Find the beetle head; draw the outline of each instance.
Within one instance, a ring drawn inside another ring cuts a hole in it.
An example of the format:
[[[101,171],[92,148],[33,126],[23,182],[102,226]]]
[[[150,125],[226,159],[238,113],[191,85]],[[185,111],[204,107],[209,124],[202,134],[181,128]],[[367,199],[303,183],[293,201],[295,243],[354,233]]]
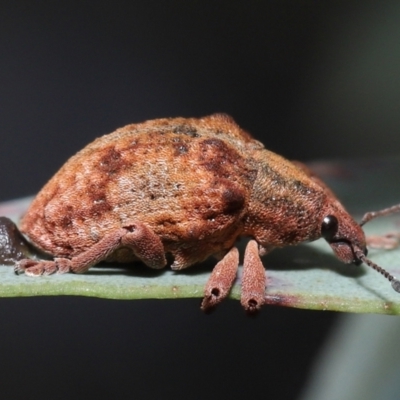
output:
[[[396,291],[400,293],[400,281],[384,269],[373,262],[366,257],[368,252],[366,246],[365,235],[360,225],[355,222],[347,213],[343,208],[334,204],[328,210],[324,210],[324,216],[321,223],[321,236],[328,242],[338,258],[343,262],[348,263],[353,263],[357,265],[364,263],[381,274],[391,282],[392,288]],[[365,223],[367,219],[364,217],[361,224]]]
[[[359,251],[361,251],[365,257],[367,254],[367,250],[366,246],[365,235],[362,229],[345,210],[335,205],[330,207],[322,213],[321,230],[321,235],[329,244],[338,258],[345,263],[351,263],[360,264],[362,261],[359,256]]]

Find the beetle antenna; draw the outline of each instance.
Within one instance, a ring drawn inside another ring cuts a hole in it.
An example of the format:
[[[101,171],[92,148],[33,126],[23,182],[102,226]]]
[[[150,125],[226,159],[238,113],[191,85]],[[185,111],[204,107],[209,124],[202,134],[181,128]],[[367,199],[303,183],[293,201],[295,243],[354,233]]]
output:
[[[360,226],[362,226],[371,220],[378,217],[385,216],[395,213],[400,211],[400,204],[398,204],[391,207],[386,208],[378,211],[367,212],[363,217],[360,223]]]
[[[387,279],[391,282],[392,287],[396,292],[400,293],[400,280],[399,280],[392,275],[387,271],[373,262],[367,258],[361,249],[357,247],[354,249],[356,257],[373,269],[380,273],[381,274]]]

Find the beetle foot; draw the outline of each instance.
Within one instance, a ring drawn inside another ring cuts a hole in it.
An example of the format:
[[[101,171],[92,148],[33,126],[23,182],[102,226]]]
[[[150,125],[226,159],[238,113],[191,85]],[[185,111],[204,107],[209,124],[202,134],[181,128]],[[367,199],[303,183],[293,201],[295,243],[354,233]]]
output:
[[[45,275],[50,275],[56,273],[67,273],[70,269],[70,260],[61,258],[56,258],[54,261],[40,260],[24,259],[19,261],[15,264],[14,271],[17,275],[24,273],[28,276],[35,277]]]

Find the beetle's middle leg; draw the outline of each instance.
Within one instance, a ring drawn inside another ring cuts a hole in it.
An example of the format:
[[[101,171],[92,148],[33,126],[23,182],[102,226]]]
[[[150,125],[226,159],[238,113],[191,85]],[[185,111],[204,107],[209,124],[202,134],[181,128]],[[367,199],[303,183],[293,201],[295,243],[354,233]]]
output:
[[[70,259],[66,258],[56,258],[52,261],[38,261],[30,259],[24,259],[16,263],[15,270],[17,274],[25,272],[26,274],[31,276],[48,275],[56,272],[61,273],[71,272],[78,273],[86,272],[89,268],[108,258],[113,252],[122,247],[128,247],[134,252],[135,256],[148,266],[152,268],[163,268],[167,263],[164,252],[164,248],[160,239],[153,231],[143,224],[135,221],[107,235],[86,251]]]

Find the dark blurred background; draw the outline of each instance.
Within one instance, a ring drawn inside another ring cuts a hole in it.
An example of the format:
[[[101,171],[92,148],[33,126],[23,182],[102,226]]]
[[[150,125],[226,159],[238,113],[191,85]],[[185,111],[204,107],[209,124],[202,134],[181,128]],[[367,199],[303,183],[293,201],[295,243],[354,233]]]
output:
[[[0,6],[0,202],[35,193],[69,157],[95,138],[126,124],[159,117],[178,116],[201,116],[216,112],[230,113],[239,124],[265,143],[268,148],[289,158],[304,160],[369,157],[399,154],[400,148],[400,2],[316,1],[141,1],[86,2],[3,1]],[[335,320],[337,314],[268,307],[255,319],[246,318],[237,302],[226,302],[211,317],[200,314],[198,301],[111,301],[71,297],[61,298],[2,299],[0,303],[1,337],[0,396],[8,399],[33,398],[169,398],[266,397],[278,399],[296,398],[307,379],[313,360]]]

